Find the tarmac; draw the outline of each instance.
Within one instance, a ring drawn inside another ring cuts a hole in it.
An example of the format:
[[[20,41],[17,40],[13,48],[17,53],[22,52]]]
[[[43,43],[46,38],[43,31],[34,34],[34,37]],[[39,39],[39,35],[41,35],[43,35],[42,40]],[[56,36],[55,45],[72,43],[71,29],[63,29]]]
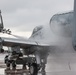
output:
[[[50,53],[50,55],[48,57],[47,61],[48,62],[46,66],[46,72],[45,73],[42,73],[40,72],[38,73],[38,75],[76,75],[76,52],[74,51],[73,52],[67,52],[67,53],[58,53],[56,52],[56,53],[54,52],[54,53]],[[11,74],[7,74],[5,70],[5,65],[4,65],[4,62],[2,62],[4,59],[2,57],[4,57],[6,54],[0,54],[0,58],[1,58],[0,60],[1,62],[0,65],[3,65],[4,67],[0,67],[0,75],[31,75],[28,73],[27,72],[24,72],[24,73],[23,72],[20,72],[20,73],[16,73],[16,70],[14,74],[12,73]],[[2,59],[2,60],[1,60]]]

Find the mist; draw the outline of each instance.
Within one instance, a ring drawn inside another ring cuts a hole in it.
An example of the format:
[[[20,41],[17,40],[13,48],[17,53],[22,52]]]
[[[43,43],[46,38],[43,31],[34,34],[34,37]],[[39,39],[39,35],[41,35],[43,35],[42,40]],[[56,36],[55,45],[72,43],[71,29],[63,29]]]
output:
[[[36,29],[37,30],[36,33],[32,34],[31,39],[35,39],[34,40],[39,42],[40,44],[41,42],[44,43],[50,44],[50,52],[53,53],[65,53],[70,52],[68,53],[72,52],[72,53],[76,51],[73,49],[73,46],[72,41],[73,43],[72,39],[73,40],[72,36],[72,32],[73,26],[72,27],[73,21],[73,12],[69,12],[65,13],[55,14],[50,20],[49,24],[44,25],[40,26],[41,28],[41,30],[39,30],[39,26],[34,29],[34,33]]]

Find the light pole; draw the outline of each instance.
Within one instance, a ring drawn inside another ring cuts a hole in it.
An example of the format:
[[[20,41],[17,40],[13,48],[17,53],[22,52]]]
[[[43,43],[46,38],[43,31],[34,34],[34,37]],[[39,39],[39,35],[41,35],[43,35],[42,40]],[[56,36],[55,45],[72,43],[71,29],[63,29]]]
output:
[[[0,31],[1,33],[4,27],[3,24],[2,14],[1,16],[1,9],[0,12]]]

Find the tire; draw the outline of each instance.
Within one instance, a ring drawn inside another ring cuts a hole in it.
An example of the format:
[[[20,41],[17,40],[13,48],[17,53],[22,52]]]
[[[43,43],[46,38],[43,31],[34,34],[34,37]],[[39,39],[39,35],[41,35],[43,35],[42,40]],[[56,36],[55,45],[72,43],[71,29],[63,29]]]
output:
[[[26,64],[23,64],[23,69],[27,69]]]
[[[33,63],[35,64],[30,65],[29,70],[30,68],[30,75],[37,75],[38,71],[38,69],[37,64]]]
[[[8,61],[7,60],[6,65],[6,66],[9,71],[10,67],[10,62]]]
[[[12,69],[16,69],[16,64],[14,60],[12,63]]]
[[[5,61],[6,64],[8,61],[8,55],[6,55],[5,58],[4,62]]]
[[[7,62],[6,66],[7,64],[7,67],[10,67],[10,62]]]

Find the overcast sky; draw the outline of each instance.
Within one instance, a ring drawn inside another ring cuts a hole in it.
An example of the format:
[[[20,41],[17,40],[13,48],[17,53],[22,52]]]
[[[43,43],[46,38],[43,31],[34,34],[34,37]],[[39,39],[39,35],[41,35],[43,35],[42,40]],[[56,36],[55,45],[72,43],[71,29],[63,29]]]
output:
[[[73,6],[74,0],[0,0],[0,8],[2,12],[3,19],[5,28],[10,28],[12,32],[12,33],[23,36],[24,35],[28,37],[29,37],[34,27],[39,26],[37,25],[41,25],[48,24],[51,18],[54,14],[64,12],[68,12],[72,10],[73,10]]]

